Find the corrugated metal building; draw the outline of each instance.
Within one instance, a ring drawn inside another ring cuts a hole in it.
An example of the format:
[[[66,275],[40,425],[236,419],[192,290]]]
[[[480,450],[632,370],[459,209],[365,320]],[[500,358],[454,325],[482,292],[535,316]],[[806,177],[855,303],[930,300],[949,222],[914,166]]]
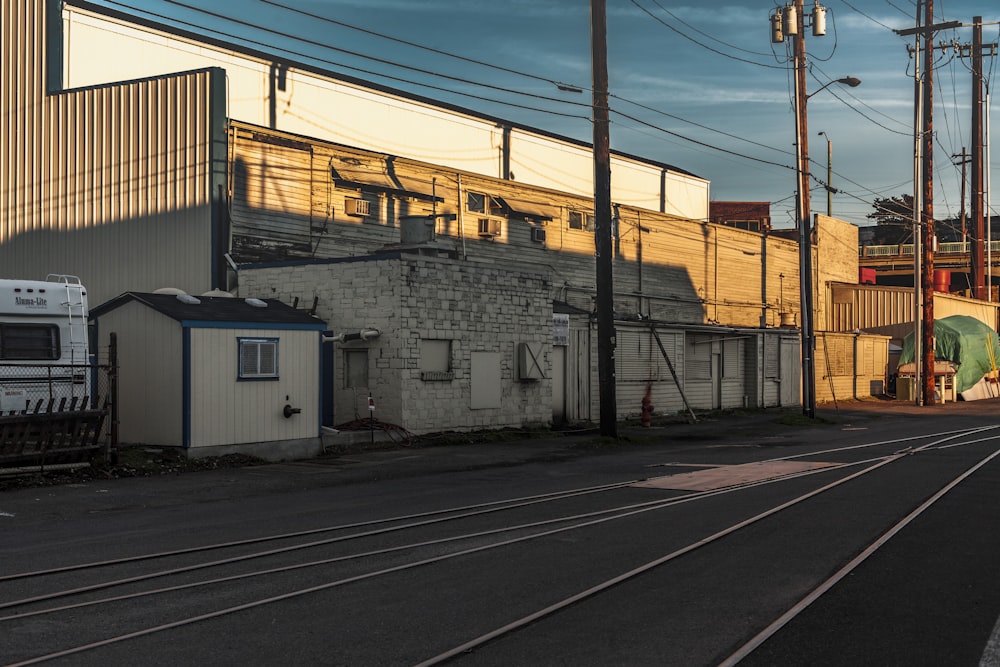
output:
[[[0,79],[0,104],[5,124],[0,160],[0,260],[6,275],[25,277],[54,273],[84,276],[97,304],[129,287],[144,289],[173,285],[190,292],[202,292],[219,284],[224,274],[223,254],[228,244],[220,202],[226,181],[225,100],[225,71],[213,67],[113,84],[65,89],[64,73],[72,54],[63,51],[61,3],[18,0],[2,4],[0,47],[5,74]]]
[[[13,142],[0,153],[0,261],[9,273],[69,272],[84,276],[96,303],[125,291],[148,291],[167,286],[198,294],[214,287],[308,303],[339,332],[377,325],[428,341],[427,359],[446,360],[452,371],[424,371],[410,340],[387,336],[368,342],[367,383],[392,389],[379,403],[399,406],[398,417],[428,431],[432,425],[416,419],[433,395],[458,396],[456,412],[436,428],[470,428],[532,422],[546,417],[523,409],[525,399],[576,420],[596,415],[596,364],[589,317],[572,317],[566,354],[550,338],[554,303],[591,313],[595,296],[591,150],[584,143],[334,75],[305,65],[179,33],[87,4],[15,0],[3,4],[2,55],[11,68],[0,84],[0,101]],[[788,331],[771,332],[797,304],[798,265],[797,244],[773,236],[708,224],[708,182],[673,166],[615,153],[612,185],[615,204],[615,310],[623,329],[651,320],[683,336],[672,343],[678,356],[693,360],[680,368],[699,407],[788,404],[798,400],[797,381],[769,376],[790,347]],[[439,283],[434,294],[411,292],[412,302],[401,303],[387,286],[412,287],[421,262],[435,264],[428,282],[451,261],[480,276],[497,275],[494,286],[469,299],[454,297],[453,284]],[[365,258],[378,265],[387,247],[399,251],[391,281],[336,294],[330,286],[352,282],[354,266],[332,270],[342,259]],[[523,345],[542,346],[538,379],[517,378]],[[515,332],[510,320],[494,316],[537,302],[548,304]],[[472,391],[480,379],[498,375],[500,408],[479,407],[497,398]],[[526,298],[503,286],[516,275],[540,285]],[[360,372],[350,346],[342,347],[335,367]],[[454,330],[450,322],[481,319],[494,317],[492,326]],[[664,383],[661,411],[682,409]],[[637,347],[638,358],[620,354],[622,364],[638,363],[648,349]],[[637,414],[638,404],[620,403],[620,415]],[[560,362],[563,378],[552,382]]]

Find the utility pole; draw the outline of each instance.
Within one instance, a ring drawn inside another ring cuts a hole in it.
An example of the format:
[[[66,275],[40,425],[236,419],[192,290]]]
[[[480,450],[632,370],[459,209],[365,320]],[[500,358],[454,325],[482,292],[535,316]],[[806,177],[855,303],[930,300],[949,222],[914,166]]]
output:
[[[921,59],[920,29],[922,25],[921,5],[918,0],[916,7],[916,25],[914,53],[915,90],[914,95],[914,119],[913,208],[912,212],[914,259],[913,283],[914,309],[914,374],[913,397],[917,406],[923,406],[922,380],[924,373],[922,354],[922,293],[920,287],[921,265],[922,253],[917,249],[921,248],[921,216],[923,192],[921,185],[922,161],[923,90]]]
[[[770,38],[774,43],[783,42],[786,34],[793,37],[793,69],[796,133],[797,208],[796,215],[799,243],[802,382],[802,401],[803,415],[814,419],[816,410],[815,355],[816,348],[814,323],[811,208],[810,195],[810,168],[808,150],[807,95],[806,84],[806,61],[804,0],[795,0],[793,4],[780,8],[770,17],[772,29]],[[812,18],[812,31],[814,36],[824,36],[826,28],[826,9],[816,2]],[[836,80],[855,87],[860,81],[853,78]]]
[[[600,408],[600,432],[602,436],[617,438],[617,426],[615,362],[614,352],[616,343],[613,307],[612,236],[612,221],[610,179],[609,94],[607,63],[606,27],[606,0],[591,0],[591,33],[592,41],[594,186],[596,269],[596,303]]]
[[[934,306],[934,246],[935,242],[933,172],[933,79],[934,33],[928,30],[925,34],[923,104],[923,184],[924,188],[923,207],[923,220],[924,236],[922,240],[922,251],[923,261],[921,277],[923,336],[923,366],[925,370],[922,385],[925,404],[934,404],[936,387],[935,367]],[[933,0],[924,0],[925,17],[924,24],[929,27],[933,25]]]
[[[985,283],[985,244],[990,241],[985,238],[984,225],[983,192],[983,81],[982,77],[983,69],[982,17],[976,16],[973,20],[972,70],[972,123],[971,128],[972,136],[971,213],[975,229],[975,245],[970,260],[976,270],[972,273],[975,298],[988,299],[993,289]]]
[[[812,245],[810,187],[810,169],[808,151],[807,102],[806,83],[806,60],[804,6],[804,0],[794,0],[796,32],[793,46],[795,93],[797,163],[798,171],[798,204],[797,219],[799,230],[800,254],[800,286],[801,290],[803,381],[803,415],[814,419],[816,402],[815,389],[815,342],[813,314]]]

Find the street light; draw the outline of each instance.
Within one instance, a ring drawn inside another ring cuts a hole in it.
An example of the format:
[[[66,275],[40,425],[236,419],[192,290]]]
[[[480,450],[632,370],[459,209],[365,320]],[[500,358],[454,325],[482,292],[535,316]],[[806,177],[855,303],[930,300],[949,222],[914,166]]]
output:
[[[815,371],[815,340],[813,302],[811,219],[810,196],[810,162],[808,152],[808,125],[806,109],[808,98],[835,83],[854,87],[860,84],[860,79],[848,76],[828,82],[811,94],[806,91],[806,51],[804,38],[805,28],[808,24],[803,0],[794,0],[770,15],[772,44],[783,42],[785,34],[794,37],[792,49],[795,119],[797,196],[796,201],[796,220],[798,229],[799,249],[802,373],[802,404],[804,414],[810,418],[815,417],[816,392]],[[811,17],[812,34],[819,37],[826,34],[826,9],[816,0]]]
[[[852,76],[849,76],[830,81],[811,93],[806,95],[806,99],[813,96],[828,87],[836,83],[846,85],[850,87],[856,87],[861,84],[861,80]]]
[[[824,136],[827,144],[827,178],[825,186],[827,193],[827,216],[832,217],[832,193],[836,191],[832,186],[832,143],[829,137],[824,131],[820,131],[817,136]]]

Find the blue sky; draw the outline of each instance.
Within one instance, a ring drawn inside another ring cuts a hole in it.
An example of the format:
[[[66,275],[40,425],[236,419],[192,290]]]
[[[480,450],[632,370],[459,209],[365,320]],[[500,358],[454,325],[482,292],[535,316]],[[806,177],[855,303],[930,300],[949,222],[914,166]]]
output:
[[[326,68],[577,139],[590,141],[590,9],[587,0],[162,0],[98,0],[101,4],[148,19],[176,21],[179,27],[230,41],[247,39],[272,45],[273,50]],[[712,199],[772,202],[772,217],[776,227],[791,227],[795,191],[793,114],[788,49],[791,43],[771,45],[768,18],[778,4],[775,0],[741,0],[680,3],[667,0],[607,0],[612,148],[676,166],[712,181]],[[913,155],[913,37],[898,37],[892,30],[914,27],[917,7],[912,0],[827,0],[827,35],[805,38],[810,60],[809,93],[809,146],[815,176],[826,179],[828,137],[832,148],[833,186],[844,191],[833,198],[833,215],[865,225],[875,197],[912,193]],[[961,173],[952,157],[971,147],[971,62],[949,49],[937,53],[935,72],[935,213],[937,218],[959,215]],[[935,22],[984,20],[984,43],[1000,42],[1000,5],[994,0],[936,0]],[[939,33],[939,41],[971,44],[972,28],[964,27]],[[991,91],[997,79],[1000,57],[985,57],[984,67]],[[857,89],[834,84],[818,92],[825,83],[847,75],[863,80]],[[826,212],[826,192],[817,184],[812,195],[813,211]],[[1000,190],[1000,156],[991,158],[992,181]],[[556,83],[583,88],[583,93],[562,92]],[[991,197],[994,211],[1000,210],[999,195]],[[992,104],[991,120],[1000,117]]]

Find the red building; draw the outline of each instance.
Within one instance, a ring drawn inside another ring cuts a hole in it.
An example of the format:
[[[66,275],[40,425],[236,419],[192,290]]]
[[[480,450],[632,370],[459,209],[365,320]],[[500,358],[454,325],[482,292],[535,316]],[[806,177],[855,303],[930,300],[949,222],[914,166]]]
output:
[[[742,229],[759,232],[771,231],[770,202],[741,202],[711,201],[709,210],[710,222]]]

